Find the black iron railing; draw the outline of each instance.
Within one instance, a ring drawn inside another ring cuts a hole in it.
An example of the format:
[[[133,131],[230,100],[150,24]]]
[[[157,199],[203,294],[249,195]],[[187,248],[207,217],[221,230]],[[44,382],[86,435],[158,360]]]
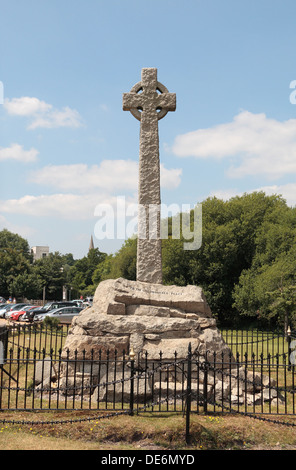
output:
[[[16,324],[9,327],[7,356],[3,365],[0,369],[0,410],[103,410],[125,411],[131,414],[147,411],[160,412],[205,413],[232,412],[255,414],[272,414],[295,415],[295,370],[293,355],[288,342],[276,350],[274,344],[271,349],[266,348],[266,336],[256,336],[259,355],[249,348],[250,344],[254,345],[254,336],[237,335],[235,339],[243,339],[243,344],[238,341],[228,341],[232,351],[228,354],[209,352],[203,355],[191,351],[190,344],[187,357],[178,357],[177,352],[172,359],[166,359],[162,351],[158,357],[151,359],[147,353],[132,356],[127,352],[120,355],[116,352],[102,351],[95,355],[94,351],[81,353],[65,350],[64,345],[68,327],[51,328],[40,325],[28,325]],[[242,344],[247,345],[246,352],[239,353]]]

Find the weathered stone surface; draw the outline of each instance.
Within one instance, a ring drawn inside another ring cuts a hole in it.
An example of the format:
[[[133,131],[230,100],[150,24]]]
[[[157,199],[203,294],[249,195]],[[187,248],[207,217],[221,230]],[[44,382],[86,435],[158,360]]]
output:
[[[137,280],[152,283],[162,283],[161,245],[160,230],[160,173],[159,150],[158,120],[163,118],[168,112],[176,110],[176,95],[169,92],[162,84],[157,81],[157,68],[142,68],[141,81],[134,86],[129,93],[123,93],[123,111],[129,111],[141,122],[140,131],[139,176],[139,204],[140,208],[138,218]],[[148,214],[152,207],[154,211],[153,216]]]
[[[110,302],[116,302],[123,305],[122,310],[124,305],[128,306],[135,305],[141,306],[146,305],[165,307],[178,310],[178,313],[186,312],[187,313],[195,313],[207,317],[212,317],[211,311],[207,303],[201,288],[197,286],[190,285],[182,287],[178,286],[165,286],[157,284],[153,284],[142,282],[129,281],[122,278],[114,280],[108,280],[100,283],[95,293],[94,302],[97,312],[107,313],[106,306]]]
[[[106,314],[125,315],[125,307],[124,303],[118,303],[114,298],[113,292],[113,288],[114,280],[107,280],[99,284],[99,288],[96,293],[94,297],[94,305],[96,305],[96,310],[98,314]]]
[[[151,316],[168,317],[173,316],[173,310],[168,307],[161,307],[146,305],[129,305],[126,307],[126,311],[127,315],[132,315],[141,316],[146,315]],[[174,309],[176,313],[174,316],[178,316],[182,318],[185,318],[185,312],[182,313],[182,311],[177,309]]]
[[[173,360],[175,352],[179,355],[176,357],[186,357],[188,353],[188,338],[166,339],[150,340],[145,337],[145,340],[143,346],[143,350],[148,353],[149,360],[155,360],[155,361],[160,359],[160,352],[162,353],[161,356],[162,360]],[[198,339],[190,339],[193,351],[197,351],[200,343]]]
[[[214,358],[214,353],[216,353],[216,360],[221,360],[222,353],[225,361],[231,360],[231,353],[229,348],[227,344],[223,341],[221,341],[221,335],[218,329],[214,328],[205,328],[201,333],[199,337],[200,341],[200,345],[199,352],[202,355],[207,355],[207,359],[212,362]]]
[[[91,358],[92,353],[94,358],[98,358],[100,353],[103,358],[106,356],[106,352],[109,350],[111,354],[116,350],[121,356],[124,350],[128,354],[130,340],[129,335],[124,335],[120,333],[114,334],[110,327],[110,332],[106,332],[106,334],[91,335],[85,334],[72,334],[66,338],[67,347],[63,348],[62,355],[63,358],[69,357],[69,359],[73,359],[76,357],[81,360],[84,353],[86,358]]]
[[[91,399],[92,404],[96,404],[97,402],[108,401],[113,402],[113,401],[129,403],[130,399],[131,383],[129,374],[124,375],[119,370],[116,375],[116,379],[118,382],[112,386],[105,386],[104,384],[109,382],[110,378],[106,374],[101,378],[100,385],[95,389]],[[138,378],[136,384],[137,402],[146,401],[150,399],[152,395],[152,382],[151,377],[147,376],[144,373],[142,378]]]
[[[132,346],[136,353],[145,352],[155,358],[160,350],[167,359],[173,359],[176,352],[179,358],[187,356],[190,341],[194,351],[204,351],[211,349],[218,352],[228,349],[216,327],[216,323],[200,287],[194,286],[181,287],[177,286],[164,286],[119,278],[114,280],[107,280],[100,283],[95,293],[93,306],[86,309],[73,319],[65,345],[63,355],[68,348],[72,356],[74,350],[81,354],[83,350],[88,355],[93,348],[96,355],[101,348],[105,354],[107,350],[128,353]]]
[[[55,379],[57,375],[54,363],[51,357],[49,356],[44,358],[44,360],[38,361],[37,361],[35,369],[35,374],[34,381],[35,379],[35,384],[39,384],[43,382],[44,380],[49,379],[49,382],[51,379]]]

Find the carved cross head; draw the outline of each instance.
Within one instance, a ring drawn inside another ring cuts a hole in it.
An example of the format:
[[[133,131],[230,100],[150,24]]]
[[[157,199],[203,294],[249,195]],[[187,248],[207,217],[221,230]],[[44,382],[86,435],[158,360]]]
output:
[[[168,92],[167,88],[159,82],[157,80],[157,68],[143,68],[142,70],[141,81],[134,85],[129,93],[123,93],[123,111],[130,111],[133,116],[141,122],[143,113],[148,115],[153,118],[157,117],[158,121],[166,115],[168,111],[175,111],[176,107],[176,94]]]

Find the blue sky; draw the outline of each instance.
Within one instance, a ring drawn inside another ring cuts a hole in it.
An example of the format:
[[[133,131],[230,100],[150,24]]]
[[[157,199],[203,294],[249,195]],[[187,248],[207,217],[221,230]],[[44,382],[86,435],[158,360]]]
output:
[[[282,194],[291,206],[296,204],[296,108],[293,82],[296,78],[295,27],[296,2],[291,0],[182,0],[1,0],[0,60],[0,79],[4,87],[4,101],[0,108],[0,166],[1,170],[0,203],[0,229],[6,228],[25,237],[31,245],[49,245],[51,251],[70,252],[78,259],[87,253],[91,234],[101,251],[115,252],[124,240],[97,240],[93,233],[98,218],[94,215],[96,205],[109,204],[115,207],[118,196],[125,197],[128,204],[137,201],[137,171],[139,144],[139,123],[130,113],[122,111],[122,95],[140,80],[142,67],[158,68],[158,80],[177,96],[177,109],[159,122],[160,154],[162,169],[162,200],[163,204],[194,205],[213,195],[225,198],[263,188],[268,194]]]

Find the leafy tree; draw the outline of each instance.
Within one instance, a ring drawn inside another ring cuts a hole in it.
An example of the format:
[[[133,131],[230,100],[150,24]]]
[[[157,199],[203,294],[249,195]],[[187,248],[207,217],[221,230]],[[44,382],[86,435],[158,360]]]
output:
[[[27,241],[23,238],[17,234],[11,232],[4,228],[0,233],[0,246],[1,254],[10,250],[8,249],[13,249],[24,256],[28,261],[32,261],[32,257],[29,245]]]
[[[285,286],[282,286],[275,290],[266,294],[271,297],[270,310],[270,316],[271,318],[275,317],[277,319],[277,323],[281,325],[283,324],[285,333],[286,333],[289,325],[292,325],[295,329],[296,323],[296,285],[289,285]]]
[[[64,257],[58,252],[51,253],[44,258],[36,260],[33,267],[33,272],[42,279],[42,286],[45,290],[45,295],[47,300],[58,300],[62,299],[63,286],[66,284],[66,274],[64,271]]]
[[[18,235],[10,232],[6,229],[5,229],[0,232],[0,292],[3,297],[8,297],[9,295],[13,295],[12,286],[15,278],[19,275],[28,273],[32,259],[30,252],[30,248],[27,241]]]
[[[203,237],[201,249],[196,252],[196,265],[199,276],[194,279],[196,283],[202,285],[213,312],[220,321],[232,324],[239,323],[241,311],[237,304],[233,305],[233,292],[235,287],[239,282],[242,273],[250,269],[253,263],[255,254],[257,253],[258,235],[264,222],[269,219],[270,215],[275,211],[280,211],[287,206],[280,196],[267,196],[262,192],[254,192],[222,202],[214,198],[210,198],[203,202]],[[246,280],[250,280],[247,275]]]
[[[295,325],[294,289],[296,272],[296,210],[283,205],[277,205],[268,214],[257,231],[256,240],[256,248],[250,268],[242,271],[239,281],[233,289],[234,306],[242,316],[255,318],[262,322],[271,325],[283,325],[287,328],[287,323],[290,322]]]
[[[256,234],[267,214],[275,205],[284,205],[280,198],[267,196],[260,192],[233,198],[226,202],[214,197],[206,199],[202,204],[202,245],[198,250],[190,251],[183,251],[183,239],[179,240],[168,239],[163,241],[163,274],[165,283],[182,285],[193,284],[202,286],[214,314],[219,320],[233,323],[239,320],[239,312],[233,306],[232,294],[234,286],[238,282],[242,271],[250,268],[256,248]]]
[[[167,285],[178,285],[183,286],[188,284],[189,276],[190,272],[188,269],[190,260],[190,256],[191,252],[184,250],[183,246],[184,240],[180,239],[181,240],[169,238],[162,241],[162,261],[163,283]]]
[[[111,275],[112,266],[113,262],[113,254],[108,254],[105,258],[97,267],[94,271],[92,278],[92,282],[95,287],[96,288],[99,283],[104,280],[112,278]]]
[[[42,298],[42,293],[44,284],[43,280],[40,275],[34,272],[28,272],[17,275],[10,284],[10,288],[12,296],[19,298],[25,297],[29,299],[37,299]]]
[[[112,263],[110,273],[110,278],[115,279],[121,277],[131,280],[136,280],[136,269],[137,247],[137,242],[136,238],[132,238],[125,241],[125,242],[118,252],[113,256]]]
[[[62,255],[63,265],[66,265],[70,267],[74,265],[75,263],[75,259],[73,258],[73,254],[71,253],[67,253],[69,254]]]
[[[89,250],[88,255],[79,260],[76,261],[74,265],[70,267],[69,272],[69,282],[76,296],[84,295],[92,295],[94,292],[96,287],[93,283],[93,277],[94,273],[100,264],[103,263],[107,255],[104,253],[100,252],[98,248],[94,248]]]

